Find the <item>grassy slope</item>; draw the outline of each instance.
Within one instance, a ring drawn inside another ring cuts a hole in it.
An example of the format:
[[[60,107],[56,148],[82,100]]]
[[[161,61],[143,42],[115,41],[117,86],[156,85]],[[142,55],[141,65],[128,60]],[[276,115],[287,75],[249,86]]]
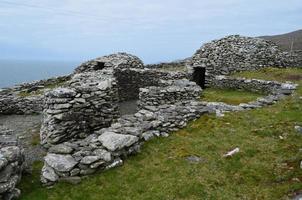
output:
[[[302,101],[297,97],[302,96],[302,87],[299,87],[298,94],[270,107],[244,112],[226,114],[224,118],[216,118],[212,115],[204,116],[192,123],[186,128],[173,134],[168,138],[158,138],[145,144],[141,153],[126,160],[125,164],[121,167],[88,177],[80,184],[75,186],[61,183],[50,189],[41,187],[39,183],[39,171],[41,166],[37,166],[32,176],[25,176],[20,186],[22,190],[22,200],[42,200],[46,199],[55,200],[63,199],[68,200],[75,200],[86,199],[93,200],[106,199],[110,200],[127,199],[218,199],[276,199],[285,198],[287,194],[302,189],[302,171],[299,167],[299,163],[302,158],[301,149],[302,136],[295,132],[294,127],[297,123],[302,125]],[[270,70],[268,75],[266,71],[247,73],[243,73],[247,76],[252,77],[282,80],[283,74],[292,75],[302,74],[302,70],[290,69],[288,70]],[[222,154],[236,147],[240,147],[240,153],[229,159],[222,158]],[[205,161],[197,164],[188,163],[184,158],[189,155],[198,155]],[[225,96],[221,92],[218,96]],[[298,81],[302,86],[302,80]]]
[[[258,97],[262,97],[263,95],[260,94],[243,91],[231,90],[232,89],[226,90],[213,88],[209,88],[205,90],[204,89],[203,94],[201,100],[204,101],[224,102],[228,104],[238,105],[241,103],[248,103],[248,102],[256,100]]]

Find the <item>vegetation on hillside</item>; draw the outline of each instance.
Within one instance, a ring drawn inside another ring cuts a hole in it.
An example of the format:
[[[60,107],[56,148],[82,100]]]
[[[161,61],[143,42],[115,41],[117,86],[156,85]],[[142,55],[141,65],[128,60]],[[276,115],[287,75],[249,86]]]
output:
[[[223,102],[229,104],[235,105],[239,105],[241,103],[247,103],[253,101],[254,101],[258,98],[263,96],[263,94],[254,93],[245,91],[241,91],[229,89],[222,89],[212,88],[208,88],[203,91],[201,99],[202,101],[219,102]]]
[[[302,30],[299,30],[288,33],[279,35],[268,36],[264,36],[260,37],[263,38],[267,40],[270,40],[277,44],[280,48],[286,51],[295,50],[302,50]]]
[[[41,168],[41,163],[35,163],[33,174],[24,176],[19,187],[23,190],[21,200],[80,200],[84,199],[91,200],[101,200],[165,199],[184,199],[188,200],[213,199],[273,199],[286,199],[297,192],[302,192],[302,169],[300,169],[300,163],[302,159],[301,146],[302,134],[297,132],[293,126],[302,125],[302,79],[296,76],[302,76],[302,69],[267,69],[254,72],[247,72],[236,74],[236,76],[245,76],[251,78],[285,81],[289,79],[301,85],[296,94],[283,100],[272,106],[249,111],[228,113],[222,118],[217,118],[213,115],[206,115],[191,123],[186,128],[172,134],[167,138],[158,138],[146,143],[143,147],[141,153],[126,160],[123,166],[86,177],[79,185],[71,185],[64,183],[59,183],[51,188],[41,187],[39,180],[39,175]],[[241,152],[230,158],[223,158],[222,155],[238,146]],[[215,98],[219,99],[229,97],[230,91],[220,91]],[[197,163],[188,162],[186,158],[192,155],[197,156],[202,160]],[[245,95],[236,95],[236,103],[241,96],[244,102]]]

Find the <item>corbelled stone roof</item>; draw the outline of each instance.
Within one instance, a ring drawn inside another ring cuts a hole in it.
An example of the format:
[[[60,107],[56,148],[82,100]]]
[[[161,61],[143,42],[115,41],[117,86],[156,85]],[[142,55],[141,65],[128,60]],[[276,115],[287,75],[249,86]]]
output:
[[[97,58],[93,60],[84,63],[75,69],[75,73],[79,73],[83,72],[94,71],[100,70],[106,68],[121,68],[119,69],[128,68],[144,68],[144,65],[142,61],[136,56],[126,53],[115,53],[117,54],[113,54]]]
[[[258,69],[264,67],[283,67],[290,66],[292,61],[288,54],[281,51],[273,42],[267,41],[263,39],[258,38],[246,37],[238,35],[231,35],[218,40],[214,40],[214,41],[204,44],[201,48],[196,51],[189,64],[190,67],[203,67],[207,68],[207,73],[217,75],[224,74],[228,74],[235,71],[253,70]]]

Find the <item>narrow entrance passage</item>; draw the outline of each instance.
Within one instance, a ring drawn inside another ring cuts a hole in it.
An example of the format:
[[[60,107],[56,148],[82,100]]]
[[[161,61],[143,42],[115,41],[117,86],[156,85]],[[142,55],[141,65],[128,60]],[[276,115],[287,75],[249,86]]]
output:
[[[205,88],[205,75],[206,69],[203,67],[196,67],[194,68],[193,77],[193,81],[203,89]]]

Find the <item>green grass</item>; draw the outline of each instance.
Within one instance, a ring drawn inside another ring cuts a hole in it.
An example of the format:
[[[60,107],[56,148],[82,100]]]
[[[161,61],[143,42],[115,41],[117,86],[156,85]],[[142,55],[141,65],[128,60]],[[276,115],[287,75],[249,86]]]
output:
[[[40,131],[39,133],[40,129],[39,127],[34,133],[33,132],[31,138],[30,143],[32,146],[36,146],[40,144]],[[30,129],[29,131],[31,131]]]
[[[248,103],[248,102],[256,100],[258,98],[264,96],[261,94],[244,91],[242,91],[227,89],[220,89],[212,88],[208,88],[203,91],[201,99],[202,101],[219,102],[223,102],[228,104],[237,105],[241,103]]]
[[[297,94],[269,107],[249,111],[234,113],[228,113],[222,118],[217,118],[212,115],[206,115],[191,123],[184,129],[174,133],[169,138],[158,138],[146,143],[143,147],[141,153],[127,159],[122,167],[117,168],[87,177],[78,185],[71,185],[60,183],[51,188],[42,187],[39,182],[39,176],[41,164],[35,163],[33,174],[24,176],[19,186],[22,190],[22,200],[61,200],[80,200],[85,199],[90,200],[151,199],[160,200],[173,199],[198,200],[202,199],[217,200],[249,199],[253,200],[257,199],[266,200],[286,199],[291,194],[296,191],[302,190],[302,171],[298,165],[302,159],[301,146],[302,136],[294,130],[294,125],[302,125],[302,100],[298,98],[302,95],[301,85]],[[272,73],[268,76],[258,72],[252,72],[245,75],[255,77],[266,76],[270,79],[286,80]],[[184,158],[189,155],[195,155],[203,158],[204,162],[196,164],[189,163]],[[236,147],[240,147],[240,153],[228,159],[222,158],[223,154]],[[289,69],[285,72],[293,75],[302,74],[302,69]],[[277,75],[285,70],[276,70]],[[301,79],[294,82],[302,84]]]
[[[287,68],[283,69],[275,68],[265,68],[260,70],[248,72],[242,72],[233,74],[230,76],[237,77],[244,77],[252,79],[253,78],[255,79],[272,80],[284,82],[284,81],[301,82],[302,78],[302,73],[301,75],[302,69],[302,68]]]

